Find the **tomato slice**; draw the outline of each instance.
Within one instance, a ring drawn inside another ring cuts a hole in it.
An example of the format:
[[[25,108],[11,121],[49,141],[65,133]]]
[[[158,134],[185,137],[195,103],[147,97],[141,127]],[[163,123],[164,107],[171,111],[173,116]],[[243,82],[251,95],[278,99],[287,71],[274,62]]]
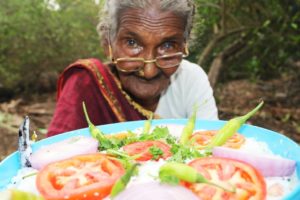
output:
[[[193,134],[191,138],[191,141],[195,142],[192,144],[194,145],[199,149],[203,149],[206,145],[210,144],[209,143],[212,139],[217,133],[217,130],[209,130],[205,131],[199,131]],[[223,146],[231,148],[235,148],[237,149],[245,142],[245,138],[243,135],[236,133],[231,137],[227,141]]]
[[[69,159],[49,164],[38,173],[36,182],[38,190],[45,199],[49,200],[66,199],[70,200],[81,199],[86,199],[90,200],[97,199],[102,199],[109,194],[113,185],[125,172],[123,167],[120,162],[111,159],[105,155],[99,153],[95,154],[91,154],[76,156]]]
[[[208,179],[217,184],[220,185],[231,188],[236,187],[236,192],[232,193],[216,187],[206,184],[202,183],[192,184],[184,184],[189,188],[195,193],[197,194],[200,199],[205,200],[217,199],[218,200],[222,199],[239,200],[246,200],[250,199],[261,200],[266,198],[266,184],[262,175],[253,167],[243,162],[231,159],[227,159],[214,157],[209,157],[205,158],[200,158],[192,161],[188,164],[196,169],[200,173]]]
[[[157,160],[160,158],[166,159],[167,158],[171,156],[171,154],[170,147],[166,144],[160,141],[141,141],[143,142],[138,142],[132,143],[128,145],[123,146],[124,151],[129,155],[132,156],[137,155],[141,155],[135,160],[140,161],[147,161],[152,159],[153,157],[153,156],[150,152],[150,148],[152,147],[156,147],[162,150],[163,152],[164,153],[160,156],[159,156]]]

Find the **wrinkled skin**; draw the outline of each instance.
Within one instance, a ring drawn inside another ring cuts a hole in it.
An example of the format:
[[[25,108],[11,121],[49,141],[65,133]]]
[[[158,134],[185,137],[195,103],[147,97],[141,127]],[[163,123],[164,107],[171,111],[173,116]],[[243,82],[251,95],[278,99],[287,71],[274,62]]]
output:
[[[184,29],[185,27],[183,19],[173,13],[166,11],[165,12],[159,11],[154,7],[145,10],[139,9],[129,9],[121,12],[120,25],[115,38],[111,41],[113,58],[128,57],[141,57],[145,59],[153,59],[166,53],[177,51],[183,52],[184,46]],[[147,63],[142,71],[143,75],[142,77],[141,72],[128,73],[118,72],[118,75],[124,90],[137,102],[148,109],[154,111],[156,108],[161,92],[167,88],[170,82],[169,78],[177,69],[177,67],[162,70],[157,67],[155,63]]]

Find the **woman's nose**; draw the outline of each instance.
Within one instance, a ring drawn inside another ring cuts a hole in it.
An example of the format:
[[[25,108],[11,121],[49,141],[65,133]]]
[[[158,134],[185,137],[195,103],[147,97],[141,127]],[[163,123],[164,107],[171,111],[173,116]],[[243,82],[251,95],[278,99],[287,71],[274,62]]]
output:
[[[145,65],[143,69],[144,73],[144,77],[147,79],[151,79],[153,78],[159,73],[160,69],[157,67],[155,62],[150,62],[152,63],[145,63]]]
[[[155,55],[154,52],[148,52],[150,53],[146,56],[145,57],[146,60],[150,61],[150,60],[154,62],[146,62],[143,69],[144,74],[144,78],[147,79],[151,79],[155,77],[160,71],[160,70],[157,66],[154,60],[155,59]]]

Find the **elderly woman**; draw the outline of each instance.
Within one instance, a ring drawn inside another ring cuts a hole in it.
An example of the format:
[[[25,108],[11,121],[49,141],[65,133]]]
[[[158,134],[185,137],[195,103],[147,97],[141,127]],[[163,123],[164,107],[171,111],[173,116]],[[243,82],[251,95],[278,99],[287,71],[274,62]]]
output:
[[[218,115],[213,93],[206,74],[199,66],[183,59],[188,55],[187,43],[192,26],[194,11],[194,3],[190,0],[108,0],[102,13],[98,29],[102,39],[105,52],[111,61],[106,65],[95,59],[89,59],[79,60],[66,68],[59,78],[56,109],[47,134],[49,136],[87,126],[82,107],[82,101],[86,104],[92,122],[97,125],[126,121],[146,119],[153,113],[156,118],[185,118],[191,116],[194,104],[199,106],[197,118],[204,119],[217,119]]]

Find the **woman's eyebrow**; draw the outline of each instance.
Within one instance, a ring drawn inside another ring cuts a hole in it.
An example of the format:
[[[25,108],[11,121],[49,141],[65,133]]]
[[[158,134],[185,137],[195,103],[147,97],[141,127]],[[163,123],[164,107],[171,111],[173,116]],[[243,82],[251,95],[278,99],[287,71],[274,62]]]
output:
[[[123,34],[122,38],[132,37],[134,39],[138,42],[143,43],[144,39],[144,38],[137,33],[133,31],[126,28],[125,28],[121,31],[123,32],[122,36]],[[161,41],[156,41],[161,44],[162,43],[168,41],[178,42],[182,42],[184,39],[182,35],[183,34],[175,33],[174,34],[166,36],[167,37],[163,37],[159,40]]]
[[[128,36],[135,38],[133,39],[137,39],[139,40],[143,37],[138,36],[140,35],[138,34],[137,33],[127,29],[126,29],[122,31],[125,37],[129,37]]]
[[[171,36],[170,36],[163,38],[162,37],[162,42],[169,41],[183,41],[183,38],[181,34],[176,34]]]
[[[129,39],[131,38],[135,40],[139,43],[143,43],[143,37],[141,37],[138,33],[131,31],[127,30],[129,31],[125,31],[122,35],[123,35],[122,38],[125,39],[125,38]]]

